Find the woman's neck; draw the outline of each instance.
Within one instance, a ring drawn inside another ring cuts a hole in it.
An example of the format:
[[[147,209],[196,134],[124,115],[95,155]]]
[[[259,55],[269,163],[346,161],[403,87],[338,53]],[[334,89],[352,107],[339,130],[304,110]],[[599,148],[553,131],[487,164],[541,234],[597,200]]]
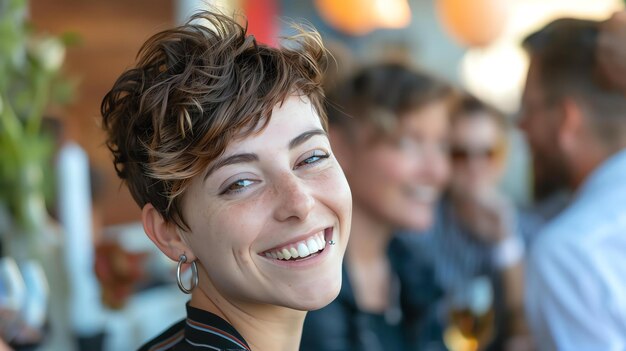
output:
[[[217,315],[233,326],[243,337],[253,351],[289,351],[298,350],[300,342],[304,320],[306,312],[273,305],[253,304],[225,299],[213,286],[197,286],[193,293],[189,304],[193,307],[208,311]],[[206,275],[200,278],[208,279]]]

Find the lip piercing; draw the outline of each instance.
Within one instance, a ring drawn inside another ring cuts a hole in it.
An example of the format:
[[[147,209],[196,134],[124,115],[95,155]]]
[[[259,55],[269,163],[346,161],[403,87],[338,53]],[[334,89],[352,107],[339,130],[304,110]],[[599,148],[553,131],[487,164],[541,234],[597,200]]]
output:
[[[331,245],[335,245],[337,243],[333,240],[331,240],[327,242],[329,243],[327,244]]]

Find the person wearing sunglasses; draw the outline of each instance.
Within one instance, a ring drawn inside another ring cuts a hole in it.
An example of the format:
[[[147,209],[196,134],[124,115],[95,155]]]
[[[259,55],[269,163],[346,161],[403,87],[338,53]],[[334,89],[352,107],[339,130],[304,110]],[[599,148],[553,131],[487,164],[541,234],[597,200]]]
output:
[[[505,170],[507,158],[509,125],[506,116],[468,93],[461,93],[456,100],[451,111],[450,146],[449,152],[452,170],[448,189],[440,202],[435,223],[430,231],[413,239],[417,245],[419,253],[434,267],[436,284],[444,291],[444,295],[433,308],[445,311],[435,318],[449,334],[452,320],[448,298],[460,290],[467,290],[477,281],[486,278],[493,292],[491,302],[490,336],[484,336],[480,343],[481,348],[490,345],[499,349],[506,349],[508,343],[528,344],[523,316],[523,303],[522,284],[523,278],[524,236],[528,236],[541,222],[518,211],[507,197],[498,189]]]

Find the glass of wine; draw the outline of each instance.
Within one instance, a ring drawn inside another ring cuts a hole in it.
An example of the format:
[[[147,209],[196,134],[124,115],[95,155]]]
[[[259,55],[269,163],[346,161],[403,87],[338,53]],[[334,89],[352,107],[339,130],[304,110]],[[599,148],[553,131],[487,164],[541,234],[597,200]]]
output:
[[[448,307],[448,316],[449,320],[448,325],[444,333],[444,342],[449,350],[454,351],[478,351],[483,350],[492,339],[494,335],[494,318],[493,295],[493,288],[489,279],[483,276],[475,278],[464,284],[460,284],[451,291],[447,299]]]

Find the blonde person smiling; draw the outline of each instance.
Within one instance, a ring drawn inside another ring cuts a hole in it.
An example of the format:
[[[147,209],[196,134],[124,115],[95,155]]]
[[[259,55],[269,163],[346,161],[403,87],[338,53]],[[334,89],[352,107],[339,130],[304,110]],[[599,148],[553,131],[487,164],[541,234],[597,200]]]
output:
[[[191,264],[192,282],[178,281],[182,290],[191,294],[186,318],[143,346],[140,350],[223,350],[292,351],[298,349],[306,311],[322,308],[336,298],[341,285],[341,264],[348,238],[351,219],[351,195],[344,175],[332,152],[327,135],[321,81],[326,53],[317,32],[303,30],[289,41],[289,48],[273,48],[258,43],[233,19],[217,13],[203,12],[186,25],[156,34],[142,46],[136,65],[122,74],[104,100],[102,106],[103,124],[117,171],[142,209],[142,219],[146,233],[165,255],[178,262],[179,270]]]

